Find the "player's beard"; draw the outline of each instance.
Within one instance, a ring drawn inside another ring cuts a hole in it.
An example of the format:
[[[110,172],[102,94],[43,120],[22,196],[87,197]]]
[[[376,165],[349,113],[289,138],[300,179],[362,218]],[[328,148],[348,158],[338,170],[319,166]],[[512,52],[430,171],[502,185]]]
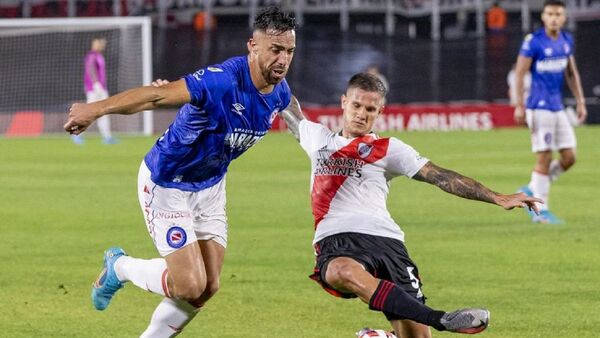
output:
[[[274,67],[270,67],[263,69],[262,73],[265,80],[269,85],[275,85],[282,81],[285,77],[287,73],[287,70],[285,69]],[[279,69],[283,71],[282,72],[281,75],[275,76],[273,74],[275,69]]]

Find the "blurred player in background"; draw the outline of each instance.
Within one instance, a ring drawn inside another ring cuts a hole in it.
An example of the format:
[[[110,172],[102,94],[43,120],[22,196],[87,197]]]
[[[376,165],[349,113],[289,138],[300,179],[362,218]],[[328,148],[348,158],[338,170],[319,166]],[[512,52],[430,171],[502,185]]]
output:
[[[149,86],[131,89],[102,101],[90,104],[74,104],[64,130],[79,135],[99,116],[110,114],[130,114],[159,107],[183,105],[173,122],[144,158],[138,173],[138,194],[148,231],[162,258],[147,260],[130,257],[120,248],[111,248],[105,252],[103,269],[92,289],[92,301],[98,310],[105,309],[116,292],[128,281],[141,288],[165,297],[154,312],[149,326],[141,337],[170,337],[180,332],[206,302],[217,292],[227,241],[228,226],[225,208],[225,176],[230,163],[263,138],[269,129],[277,113],[290,103],[291,92],[285,78],[295,50],[295,19],[276,7],[270,7],[260,11],[256,17],[252,36],[247,43],[248,55],[228,59],[222,63],[201,69],[177,81],[158,87]]]
[[[520,124],[526,122],[531,132],[532,151],[536,153],[536,161],[529,184],[522,187],[520,191],[543,200],[544,204],[540,205],[540,215],[529,212],[533,222],[555,224],[564,223],[550,211],[548,203],[551,183],[575,163],[576,140],[574,130],[570,123],[562,103],[562,86],[564,77],[576,100],[576,110],[579,123],[583,123],[587,116],[584,94],[575,60],[573,38],[570,34],[562,30],[566,20],[566,9],[563,1],[545,1],[541,17],[544,27],[525,37],[517,60],[516,73],[517,103],[514,113],[515,120]],[[529,96],[525,104],[524,78],[530,70],[532,75],[532,84]],[[559,151],[560,159],[553,159],[553,151]]]
[[[372,128],[383,109],[387,90],[379,78],[369,73],[358,73],[349,80],[346,92],[341,98],[343,113],[343,130],[334,133],[323,125],[306,120],[294,98],[291,105],[280,113],[290,129],[310,158],[312,163],[311,192],[312,209],[315,220],[315,232],[313,243],[316,254],[316,264],[312,278],[332,295],[344,298],[359,297],[370,309],[383,312],[399,337],[431,337],[429,325],[441,331],[465,333],[479,333],[487,327],[490,313],[484,309],[464,309],[448,313],[426,307],[417,265],[411,260],[404,244],[404,233],[391,217],[386,205],[391,178],[405,176],[434,185],[447,192],[461,197],[495,204],[507,209],[526,207],[534,209],[537,199],[521,193],[510,195],[496,193],[474,180],[436,165],[397,138],[381,138],[372,132]]]
[[[84,88],[86,96],[86,102],[90,103],[103,100],[109,97],[106,79],[106,68],[105,59],[102,53],[106,47],[106,39],[97,37],[92,40],[90,50],[86,55],[84,61]],[[112,137],[110,123],[110,118],[107,114],[97,119],[97,126],[105,144],[111,144],[118,143],[116,139]],[[72,136],[73,141],[77,144],[83,144],[83,137],[81,134]]]

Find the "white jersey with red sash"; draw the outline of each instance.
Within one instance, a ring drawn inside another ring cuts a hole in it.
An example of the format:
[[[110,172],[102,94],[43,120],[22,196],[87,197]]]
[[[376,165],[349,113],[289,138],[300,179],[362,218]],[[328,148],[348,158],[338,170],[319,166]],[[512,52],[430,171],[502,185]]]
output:
[[[391,217],[386,205],[390,179],[402,175],[412,178],[428,161],[410,146],[395,138],[380,138],[373,133],[357,138],[349,139],[333,132],[321,124],[303,120],[299,125],[300,143],[311,159],[312,170],[311,185],[311,199],[312,209],[315,220],[315,233],[313,244],[324,238],[338,233],[355,232],[387,237],[404,241],[404,233]]]

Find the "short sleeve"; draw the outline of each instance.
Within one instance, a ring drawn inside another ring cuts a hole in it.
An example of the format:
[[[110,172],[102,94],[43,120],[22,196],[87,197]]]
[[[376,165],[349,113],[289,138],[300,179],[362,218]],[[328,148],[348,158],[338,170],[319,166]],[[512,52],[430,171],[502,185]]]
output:
[[[333,133],[327,128],[321,124],[310,121],[306,119],[302,119],[298,125],[299,131],[299,135],[300,143],[301,147],[306,151],[304,152],[310,153],[316,150],[315,147],[324,144],[324,140]]]
[[[529,34],[527,35],[526,35],[522,43],[519,54],[526,57],[533,58],[536,54],[536,44],[534,39],[533,38],[533,34]]]
[[[191,99],[190,103],[194,106],[200,108],[208,107],[219,101],[223,96],[227,92],[233,87],[234,83],[228,71],[218,66],[208,66],[184,77]]]
[[[429,160],[426,158],[421,156],[415,149],[396,138],[390,138],[387,156],[387,163],[386,170],[394,176],[398,176],[403,175],[409,177],[413,177]]]

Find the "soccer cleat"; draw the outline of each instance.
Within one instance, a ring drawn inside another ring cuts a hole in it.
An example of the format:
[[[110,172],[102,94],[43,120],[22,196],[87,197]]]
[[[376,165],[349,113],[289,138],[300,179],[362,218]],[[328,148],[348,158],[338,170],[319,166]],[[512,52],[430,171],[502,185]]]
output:
[[[564,224],[564,221],[556,216],[551,212],[548,210],[541,210],[539,215],[534,215],[531,220],[535,223],[552,224]]]
[[[83,145],[85,142],[84,138],[80,135],[71,135],[72,142],[78,145]]]
[[[528,196],[531,197],[533,197],[533,193],[531,189],[530,189],[528,185],[524,185],[516,192],[521,193],[523,193]]]
[[[103,143],[107,145],[110,145],[119,143],[119,140],[113,137],[111,137],[103,139]]]
[[[103,268],[97,279],[92,286],[92,291],[91,295],[93,304],[96,309],[101,311],[107,308],[111,299],[117,291],[123,287],[123,283],[117,277],[114,267],[115,262],[119,257],[127,255],[126,254],[123,249],[116,247],[107,249],[104,253],[104,263]]]
[[[530,197],[533,197],[533,193],[531,189],[530,189],[528,185],[524,185],[516,192],[520,193],[524,193],[526,195]],[[528,208],[529,207],[525,207],[524,209],[532,220],[533,222],[537,222],[533,219],[538,216],[533,210]]]
[[[471,334],[479,333],[487,328],[489,322],[490,314],[487,309],[462,309],[453,312],[444,314],[440,321],[447,331],[460,333]]]

